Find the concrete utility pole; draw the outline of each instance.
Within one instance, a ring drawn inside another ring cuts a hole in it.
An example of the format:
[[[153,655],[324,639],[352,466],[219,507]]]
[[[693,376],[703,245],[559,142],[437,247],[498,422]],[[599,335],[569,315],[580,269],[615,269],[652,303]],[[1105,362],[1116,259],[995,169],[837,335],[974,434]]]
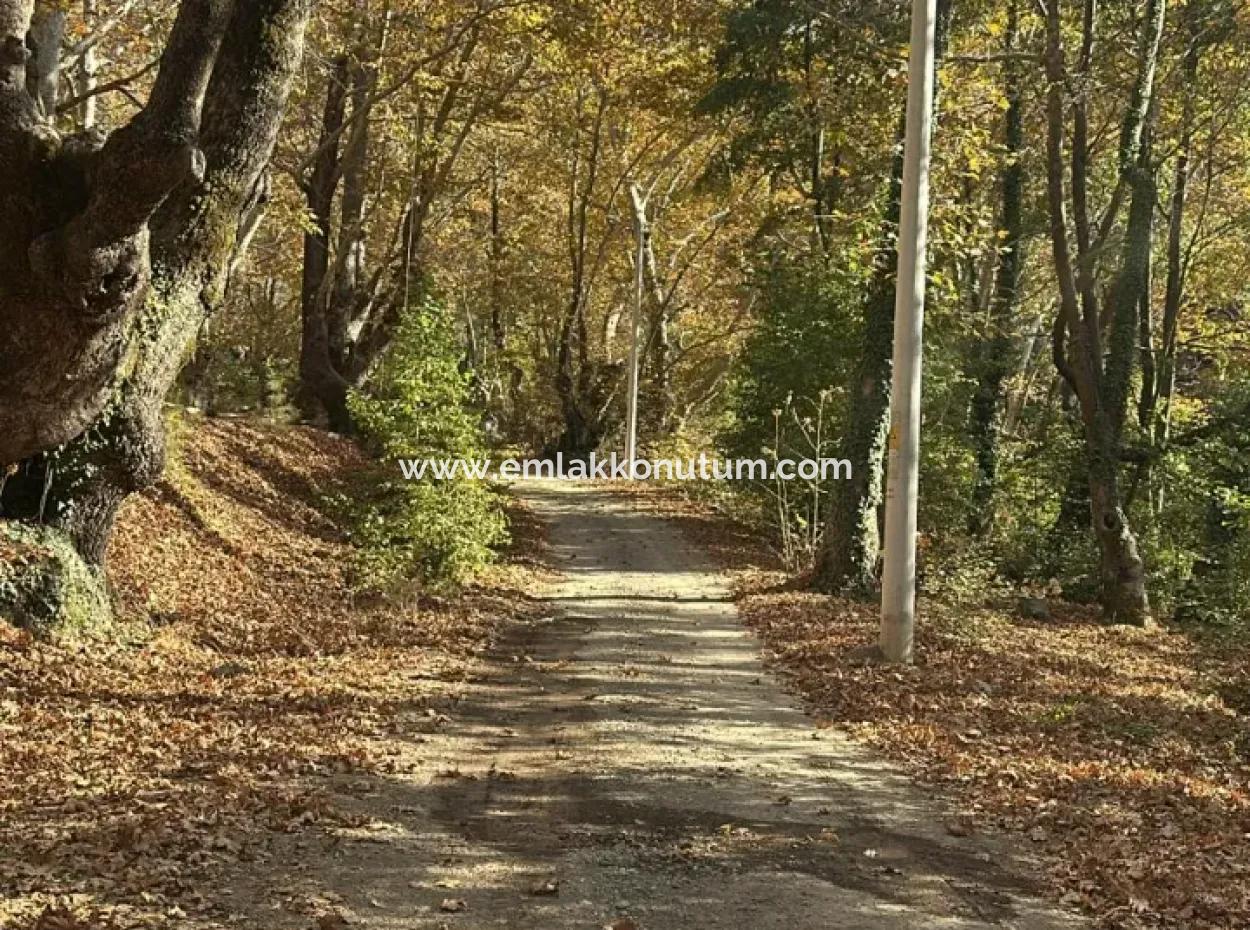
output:
[[[901,211],[898,245],[898,266],[893,354],[893,375],[884,538],[884,566],[879,647],[887,661],[904,663],[912,661],[916,587],[916,542],[921,404],[922,345],[925,294],[931,128],[933,108],[936,0],[913,0]]]
[[[644,288],[644,263],[646,255],[646,238],[649,233],[646,218],[646,201],[638,185],[631,182],[630,192],[635,218],[636,246],[635,279],[635,293],[631,316],[628,382],[627,393],[626,456],[631,477],[637,450],[637,430],[639,387],[639,346]]]

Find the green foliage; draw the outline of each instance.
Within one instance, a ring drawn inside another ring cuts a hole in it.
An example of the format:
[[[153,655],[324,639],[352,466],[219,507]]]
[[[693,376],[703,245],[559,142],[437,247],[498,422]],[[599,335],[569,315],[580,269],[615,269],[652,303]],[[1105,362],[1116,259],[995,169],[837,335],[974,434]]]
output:
[[[858,306],[857,292],[850,274],[831,272],[818,263],[802,266],[778,265],[761,273],[754,285],[759,305],[757,322],[739,362],[731,403],[733,418],[724,438],[725,445],[736,455],[753,457],[776,442],[775,412],[788,407],[821,404],[826,418],[840,416],[836,408],[849,378],[855,350],[855,313]],[[787,449],[777,450],[784,457]]]
[[[1250,630],[1250,482],[1243,475],[1247,441],[1239,434],[1210,440],[1195,453],[1171,456],[1164,464],[1168,476],[1165,493],[1152,499],[1159,508],[1159,525],[1163,531],[1147,537],[1148,552],[1157,564],[1156,573],[1168,583],[1165,589],[1174,606],[1177,618],[1187,624],[1199,623],[1222,630]]]
[[[730,401],[730,416],[719,440],[732,457],[777,459],[835,458],[841,438],[835,430],[853,356],[856,300],[853,276],[848,271],[832,272],[818,260],[805,265],[776,264],[762,272],[754,283],[758,307],[757,321],[740,360]],[[766,481],[752,482],[733,489],[744,498],[743,510],[754,513],[768,529],[784,562],[796,570],[808,567],[821,538],[828,488],[819,483],[797,479],[788,482]]]
[[[472,458],[483,452],[479,415],[468,406],[470,380],[459,364],[461,350],[447,312],[432,299],[413,308],[406,316],[368,394],[358,393],[351,398],[351,412],[366,443],[382,462],[352,506],[354,531],[359,551],[357,567],[361,589],[393,592],[411,578],[432,586],[462,583],[491,560],[493,548],[506,540],[506,524],[497,495],[484,483],[461,478],[404,480],[397,463],[402,459],[463,457]]]

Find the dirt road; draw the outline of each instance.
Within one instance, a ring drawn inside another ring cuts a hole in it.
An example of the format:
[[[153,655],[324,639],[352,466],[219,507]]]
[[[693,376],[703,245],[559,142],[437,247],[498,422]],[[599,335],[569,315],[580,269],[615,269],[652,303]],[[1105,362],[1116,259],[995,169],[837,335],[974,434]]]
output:
[[[598,489],[567,485],[525,485],[519,491],[549,525],[561,579],[550,592],[551,619],[512,641],[448,710],[449,723],[413,751],[419,762],[412,775],[345,787],[345,798],[372,820],[371,825],[287,854],[300,859],[282,888],[252,888],[254,896],[311,893],[354,926],[377,928],[515,928],[519,930],[593,930],[607,926],[661,930],[716,928],[883,930],[1010,927],[1045,930],[1082,924],[1039,903],[1027,865],[997,840],[952,836],[942,807],[863,750],[812,724],[760,665],[755,644],[739,625],[722,577],[673,527]],[[309,925],[309,918],[272,911],[256,922],[270,928]]]

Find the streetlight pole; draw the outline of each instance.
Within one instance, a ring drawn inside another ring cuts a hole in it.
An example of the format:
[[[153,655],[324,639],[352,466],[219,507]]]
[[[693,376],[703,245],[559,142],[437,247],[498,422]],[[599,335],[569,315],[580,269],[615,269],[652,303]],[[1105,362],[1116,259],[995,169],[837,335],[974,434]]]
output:
[[[925,295],[927,230],[929,202],[929,168],[935,73],[936,0],[913,0],[903,178],[898,250],[890,430],[884,536],[884,564],[879,647],[886,661],[904,663],[912,661],[916,590],[916,543],[921,407],[922,342]]]
[[[630,192],[635,214],[636,247],[635,266],[635,292],[631,314],[626,433],[626,458],[631,478],[637,451],[637,430],[639,387],[639,345],[644,287],[644,263],[646,255],[646,238],[648,234],[646,219],[646,202],[637,183],[631,185]]]

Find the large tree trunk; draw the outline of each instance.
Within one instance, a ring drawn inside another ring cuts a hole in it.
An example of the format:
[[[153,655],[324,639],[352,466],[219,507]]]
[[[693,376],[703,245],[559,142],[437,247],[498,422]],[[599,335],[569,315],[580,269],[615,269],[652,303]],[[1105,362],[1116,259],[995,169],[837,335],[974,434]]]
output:
[[[206,315],[220,300],[243,217],[265,189],[262,179],[284,111],[289,84],[301,56],[311,0],[183,0],[149,102],[138,117],[101,144],[94,135],[61,140],[40,118],[25,88],[22,43],[31,3],[0,2],[0,38],[5,54],[0,88],[0,201],[10,205],[0,235],[0,461],[16,462],[59,448],[51,486],[43,496],[44,511],[71,536],[84,558],[102,564],[118,506],[127,496],[158,478],[164,461],[163,402]],[[34,516],[11,508],[6,494],[6,516]]]
[[[94,134],[60,137],[28,90],[26,35],[33,8],[31,0],[0,0],[0,203],[5,204],[0,235],[0,462],[13,463],[59,446],[81,434],[115,397],[117,375],[127,366],[134,351],[132,338],[152,280],[149,223],[175,187],[204,173],[204,155],[198,143],[203,100],[231,5],[222,1],[196,0],[182,4],[147,107],[129,124],[104,141]]]

